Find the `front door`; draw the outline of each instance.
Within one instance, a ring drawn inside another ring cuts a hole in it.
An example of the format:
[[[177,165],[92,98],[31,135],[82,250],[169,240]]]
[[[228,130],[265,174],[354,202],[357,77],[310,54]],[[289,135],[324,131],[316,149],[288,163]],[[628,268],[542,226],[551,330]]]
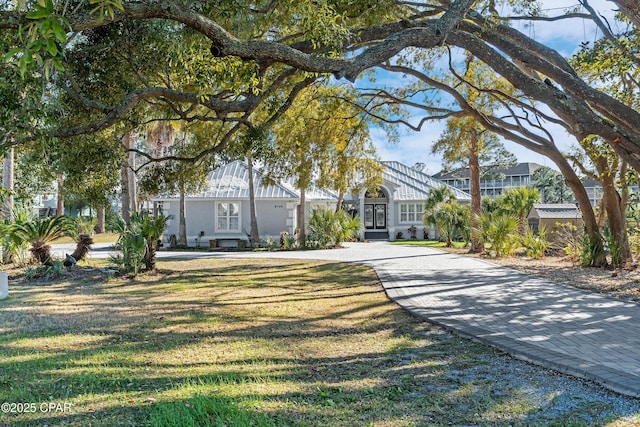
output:
[[[366,229],[386,230],[387,226],[387,215],[386,211],[387,205],[385,204],[365,204],[364,209],[364,224]]]

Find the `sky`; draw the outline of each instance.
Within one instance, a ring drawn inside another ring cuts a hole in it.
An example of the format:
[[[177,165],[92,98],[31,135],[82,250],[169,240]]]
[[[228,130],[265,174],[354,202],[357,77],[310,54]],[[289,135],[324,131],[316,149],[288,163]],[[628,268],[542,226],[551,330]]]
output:
[[[389,143],[384,132],[379,129],[372,129],[372,138],[382,160],[396,160],[411,166],[418,162],[426,164],[425,172],[433,175],[442,169],[442,159],[437,155],[430,154],[432,143],[437,140],[445,126],[443,122],[431,122],[425,125],[420,132],[415,132],[407,128],[399,128],[400,138],[399,143]],[[554,48],[567,57],[576,52],[581,42],[586,40],[592,42],[600,35],[593,24],[577,19],[567,21],[526,23],[522,22],[516,28],[538,41]],[[557,169],[553,163],[547,158],[508,141],[504,141],[505,146],[517,157],[520,162],[534,162]],[[579,5],[577,0],[543,0],[541,3],[548,16],[561,15],[566,8]],[[602,14],[613,25],[613,11],[615,4],[606,0],[590,0],[591,6]],[[575,139],[567,134],[564,130],[549,128],[558,146],[564,151],[575,144]],[[391,78],[383,74],[382,80]],[[417,123],[418,118],[414,116],[413,123]],[[393,80],[384,83],[392,85]]]

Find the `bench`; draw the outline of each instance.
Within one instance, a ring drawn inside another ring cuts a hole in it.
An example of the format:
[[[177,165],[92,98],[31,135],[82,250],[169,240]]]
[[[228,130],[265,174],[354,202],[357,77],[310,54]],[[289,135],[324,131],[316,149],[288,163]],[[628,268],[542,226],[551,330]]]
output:
[[[247,241],[245,238],[237,237],[217,237],[219,238],[209,240],[210,248],[211,250],[223,248],[229,248],[231,247],[243,249],[247,247]],[[233,247],[227,244],[227,243],[234,243]]]

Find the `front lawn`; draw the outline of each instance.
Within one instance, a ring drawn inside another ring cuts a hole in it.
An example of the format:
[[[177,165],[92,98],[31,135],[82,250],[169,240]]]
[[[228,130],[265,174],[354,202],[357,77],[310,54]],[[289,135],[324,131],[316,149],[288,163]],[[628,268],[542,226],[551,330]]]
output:
[[[10,298],[0,302],[0,395],[3,402],[14,403],[0,414],[0,426],[377,426],[476,425],[606,425],[637,425],[640,421],[638,402],[526,364],[414,318],[388,300],[374,272],[366,267],[335,263],[271,260],[216,260],[160,261],[158,274],[140,274],[135,280],[113,277],[112,271],[78,270],[72,278],[50,282],[28,282],[21,276],[12,278]]]

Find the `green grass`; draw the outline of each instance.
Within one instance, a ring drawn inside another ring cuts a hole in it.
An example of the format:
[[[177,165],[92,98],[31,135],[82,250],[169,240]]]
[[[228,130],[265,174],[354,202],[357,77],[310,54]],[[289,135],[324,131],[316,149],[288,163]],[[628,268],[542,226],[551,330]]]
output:
[[[116,243],[119,237],[119,234],[113,233],[102,233],[98,234],[94,234],[92,237],[95,243]],[[54,240],[51,244],[68,244],[75,243],[75,240],[73,238],[66,236]]]
[[[360,266],[335,263],[253,260],[201,260],[160,262],[157,274],[143,274],[132,280],[111,277],[97,270],[78,270],[74,276],[51,282],[28,282],[11,270],[10,298],[0,302],[0,395],[5,402],[68,405],[69,411],[38,411],[31,413],[0,413],[0,426],[118,426],[424,426],[451,425],[513,426],[558,424],[631,426],[640,424],[640,405],[616,406],[615,396],[597,391],[594,398],[573,399],[566,389],[567,379],[554,382],[547,372],[510,359],[481,345],[450,334],[412,316],[388,301],[373,270]]]

